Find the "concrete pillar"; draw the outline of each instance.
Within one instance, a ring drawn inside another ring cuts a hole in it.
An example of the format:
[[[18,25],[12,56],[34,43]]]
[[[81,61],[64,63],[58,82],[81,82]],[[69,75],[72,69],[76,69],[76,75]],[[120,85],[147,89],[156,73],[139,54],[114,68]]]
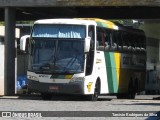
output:
[[[159,64],[160,62],[160,37],[159,39]]]
[[[159,32],[158,38],[159,42],[159,69],[160,67],[160,30]],[[160,24],[159,25],[160,27]]]
[[[7,7],[5,9],[5,58],[4,63],[5,61],[4,70],[4,95],[14,95],[15,93],[15,8]]]

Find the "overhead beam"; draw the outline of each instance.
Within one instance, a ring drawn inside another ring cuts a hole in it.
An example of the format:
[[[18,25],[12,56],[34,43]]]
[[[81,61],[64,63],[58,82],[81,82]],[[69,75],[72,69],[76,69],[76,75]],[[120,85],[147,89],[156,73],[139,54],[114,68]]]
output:
[[[51,18],[68,18],[85,17],[95,18],[112,19],[160,19],[160,13],[159,15],[160,7],[57,7],[38,7],[34,8],[30,7],[26,7],[24,8],[17,8],[17,17],[16,15],[17,20],[33,20]]]
[[[44,6],[50,7],[48,6],[57,7],[63,7],[84,6],[82,7],[87,6],[160,6],[160,0],[0,0],[0,7],[10,7],[8,6],[13,7],[43,7],[41,6],[46,7]]]

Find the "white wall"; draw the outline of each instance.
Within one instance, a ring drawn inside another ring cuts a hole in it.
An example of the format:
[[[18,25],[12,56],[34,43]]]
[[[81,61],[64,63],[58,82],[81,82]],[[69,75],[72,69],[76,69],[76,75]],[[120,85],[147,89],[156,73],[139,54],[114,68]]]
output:
[[[5,36],[5,27],[4,26],[0,26],[0,36]],[[20,37],[20,30],[21,29],[17,28],[15,30],[15,37],[18,38]]]
[[[1,40],[0,43],[0,95],[4,95],[4,55],[5,57],[4,48],[4,43],[1,43]],[[4,37],[5,35],[5,27],[4,26],[0,26],[0,37]],[[15,58],[15,85],[16,87],[17,73],[17,58]],[[19,38],[20,34],[20,29],[16,28],[15,31],[15,37],[18,38]]]
[[[0,95],[4,95],[4,45],[1,45],[0,43]]]

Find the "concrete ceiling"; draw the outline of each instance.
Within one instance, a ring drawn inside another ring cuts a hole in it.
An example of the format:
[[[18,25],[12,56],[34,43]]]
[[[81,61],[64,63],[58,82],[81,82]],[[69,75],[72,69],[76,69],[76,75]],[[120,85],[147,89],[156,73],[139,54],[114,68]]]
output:
[[[91,6],[93,7],[16,7],[16,20],[33,20],[51,18],[64,18],[83,17],[93,17],[107,19],[160,19],[160,13],[159,15],[160,10],[160,7],[133,6],[132,7],[128,6],[114,7],[116,6],[100,7],[95,7]],[[4,8],[0,8],[0,21],[3,21],[4,19]]]
[[[16,19],[17,21],[24,20],[35,20],[39,19],[56,18],[70,18],[81,17],[109,19],[147,19],[147,26],[143,26],[143,30],[147,28],[147,33],[151,33],[153,34],[147,35],[154,37],[159,38],[159,36],[155,36],[160,34],[159,32],[160,12],[160,0],[78,0],[80,1],[74,0],[0,0],[0,21],[4,21],[4,8],[7,7],[14,7],[16,10]],[[154,24],[149,24],[149,19],[153,19],[150,22]],[[150,27],[150,25],[152,25],[155,27]],[[158,27],[157,24],[157,20],[158,22]],[[152,32],[155,31],[157,32]]]
[[[3,21],[4,19],[4,8],[7,7],[15,7],[16,9],[16,20],[32,20],[48,18],[54,18],[83,17],[95,17],[107,19],[135,19],[155,19],[160,18],[160,13],[159,15],[160,7],[160,0],[0,0],[0,20]]]
[[[0,0],[0,7],[31,7],[62,7],[87,7],[96,6],[100,7],[105,6],[116,6],[114,7],[121,6],[160,6],[160,1],[158,0]]]

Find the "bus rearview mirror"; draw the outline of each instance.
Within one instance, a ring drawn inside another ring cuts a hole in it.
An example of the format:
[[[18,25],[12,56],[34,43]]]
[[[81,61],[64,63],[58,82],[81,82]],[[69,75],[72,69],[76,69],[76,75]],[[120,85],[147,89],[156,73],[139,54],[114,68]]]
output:
[[[30,36],[31,35],[25,35],[21,37],[20,40],[20,50],[24,51],[25,53],[26,51],[27,40],[28,40]]]
[[[85,44],[84,51],[85,53],[89,52],[90,48],[91,37],[87,37],[86,39],[85,37]]]

